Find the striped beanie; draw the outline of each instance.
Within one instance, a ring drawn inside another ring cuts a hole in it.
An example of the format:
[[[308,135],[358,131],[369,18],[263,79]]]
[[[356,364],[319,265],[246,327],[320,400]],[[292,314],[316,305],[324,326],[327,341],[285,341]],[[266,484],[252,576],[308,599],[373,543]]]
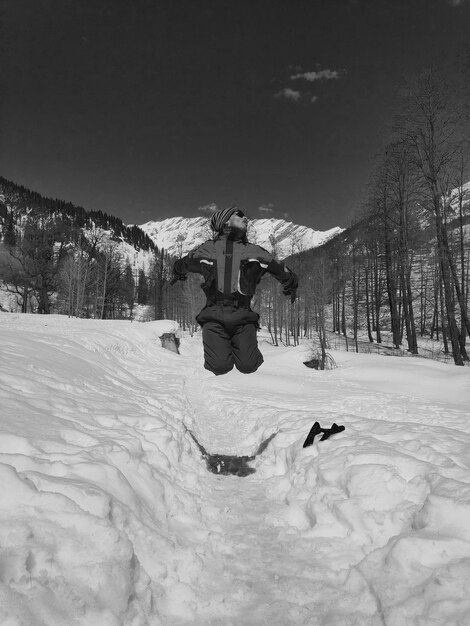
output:
[[[232,215],[238,212],[243,213],[237,205],[233,205],[232,207],[220,210],[214,213],[210,221],[210,226],[213,231],[217,233],[222,233],[225,225]]]

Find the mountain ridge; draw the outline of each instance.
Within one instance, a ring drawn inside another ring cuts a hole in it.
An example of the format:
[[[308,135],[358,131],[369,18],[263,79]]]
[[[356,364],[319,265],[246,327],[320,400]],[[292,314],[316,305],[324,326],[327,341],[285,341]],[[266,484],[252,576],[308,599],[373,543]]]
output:
[[[250,219],[248,230],[248,239],[252,242],[275,252],[279,258],[285,258],[291,255],[322,245],[345,230],[340,227],[335,227],[326,231],[318,231],[306,226],[295,224],[282,219],[271,218]],[[138,226],[153,242],[159,249],[163,249],[171,255],[176,256],[182,256],[208,239],[214,237],[209,225],[209,218],[205,217],[186,218],[182,217],[174,217],[161,220],[153,220]]]
[[[21,222],[28,217],[38,218],[42,216],[61,219],[72,227],[81,229],[86,236],[93,231],[99,230],[103,236],[103,243],[112,242],[119,246],[124,258],[128,258],[134,266],[142,267],[148,264],[151,257],[157,250],[164,250],[168,255],[179,257],[214,236],[209,226],[210,218],[206,216],[188,217],[177,216],[158,220],[153,220],[141,225],[133,224],[124,224],[121,219],[101,211],[89,211],[64,200],[46,197],[0,176],[0,235],[6,231],[8,221],[12,228],[20,228]],[[325,231],[320,231],[282,219],[272,218],[255,218],[249,222],[248,235],[249,240],[273,252],[281,259],[322,245],[344,231],[342,227],[335,227]]]

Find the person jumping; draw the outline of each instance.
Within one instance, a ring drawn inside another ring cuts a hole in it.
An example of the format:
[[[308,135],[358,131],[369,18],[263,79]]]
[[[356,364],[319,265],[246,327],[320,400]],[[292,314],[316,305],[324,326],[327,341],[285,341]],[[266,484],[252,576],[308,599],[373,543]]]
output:
[[[259,314],[251,310],[250,302],[262,277],[267,271],[283,285],[283,294],[291,296],[291,302],[295,302],[298,283],[297,275],[265,249],[247,241],[247,218],[237,205],[215,212],[210,221],[211,228],[214,233],[214,238],[205,242],[174,263],[172,284],[186,279],[188,272],[200,273],[205,280],[201,285],[207,299],[206,305],[195,318],[202,328],[204,352],[204,367],[216,375],[223,375],[232,370],[234,365],[241,372],[247,374],[255,372],[263,362],[263,357],[258,347],[256,333],[258,328]]]

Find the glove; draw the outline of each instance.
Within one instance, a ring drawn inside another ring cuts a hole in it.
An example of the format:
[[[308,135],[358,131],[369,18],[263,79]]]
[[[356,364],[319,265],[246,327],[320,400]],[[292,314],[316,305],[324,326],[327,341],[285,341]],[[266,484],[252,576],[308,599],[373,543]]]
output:
[[[293,304],[295,301],[297,296],[298,280],[297,276],[294,272],[290,272],[290,276],[287,282],[284,283],[284,287],[283,292],[284,295],[291,296],[291,303]]]
[[[177,282],[181,280],[182,281],[188,280],[187,279],[187,274],[175,274],[169,284],[172,286]]]
[[[292,304],[294,303],[297,297],[297,293],[296,289],[288,288],[287,288],[283,290],[283,294],[287,296],[291,295],[290,296],[290,300]]]
[[[321,441],[328,439],[331,435],[339,433],[345,430],[344,424],[339,426],[334,422],[331,428],[322,428],[318,422],[315,422],[308,435],[303,445],[303,449],[313,444],[315,436],[318,434],[323,433],[323,435],[320,440]]]

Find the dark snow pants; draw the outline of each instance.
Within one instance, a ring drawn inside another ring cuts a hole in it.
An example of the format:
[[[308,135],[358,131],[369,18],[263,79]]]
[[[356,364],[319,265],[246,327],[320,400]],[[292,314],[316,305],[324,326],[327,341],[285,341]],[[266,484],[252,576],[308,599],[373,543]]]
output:
[[[263,362],[263,356],[258,348],[256,335],[259,316],[254,312],[246,308],[239,308],[233,305],[218,304],[206,306],[196,318],[202,328],[205,363],[204,367],[217,375],[227,374],[235,366],[241,372],[247,374],[255,372]]]

